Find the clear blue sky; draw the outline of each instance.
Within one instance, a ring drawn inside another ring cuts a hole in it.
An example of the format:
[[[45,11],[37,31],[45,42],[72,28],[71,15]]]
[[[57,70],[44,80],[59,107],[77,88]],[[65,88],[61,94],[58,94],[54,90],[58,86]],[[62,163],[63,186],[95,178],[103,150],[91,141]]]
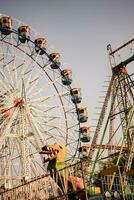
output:
[[[134,36],[134,0],[0,0],[0,12],[21,20],[28,24],[42,34],[42,36],[47,37],[51,44],[53,44],[57,50],[63,54],[64,62],[67,63],[67,66],[71,66],[79,85],[82,88],[84,97],[89,110],[89,118],[93,118],[94,109],[97,105],[97,101],[99,100],[100,91],[102,90],[103,81],[106,80],[106,76],[111,74],[111,70],[108,61],[108,57],[106,49],[107,44],[111,42],[113,49],[117,47],[130,39]]]

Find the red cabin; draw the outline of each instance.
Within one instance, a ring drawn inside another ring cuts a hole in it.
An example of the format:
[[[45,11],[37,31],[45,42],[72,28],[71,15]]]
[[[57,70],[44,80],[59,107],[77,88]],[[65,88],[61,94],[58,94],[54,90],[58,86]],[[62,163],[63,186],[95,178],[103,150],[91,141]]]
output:
[[[0,109],[2,110],[0,111],[3,117],[6,118],[10,116],[10,110],[7,108],[2,108],[4,109]]]

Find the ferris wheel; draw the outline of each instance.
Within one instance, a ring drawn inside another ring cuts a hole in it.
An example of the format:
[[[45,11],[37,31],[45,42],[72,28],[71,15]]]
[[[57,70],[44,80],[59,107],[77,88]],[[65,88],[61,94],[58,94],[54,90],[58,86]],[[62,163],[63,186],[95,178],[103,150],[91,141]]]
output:
[[[5,15],[1,15],[0,20],[0,185],[4,184],[7,187],[11,188],[19,184],[24,178],[27,179],[39,176],[45,172],[45,166],[43,166],[42,157],[39,153],[42,146],[55,143],[65,144],[67,151],[67,160],[73,160],[78,158],[78,149],[82,143],[89,142],[89,128],[86,123],[88,118],[87,109],[81,105],[82,98],[81,89],[74,86],[72,71],[70,68],[62,68],[60,53],[53,52],[49,49],[49,45],[47,39],[42,37],[30,27],[19,21]]]

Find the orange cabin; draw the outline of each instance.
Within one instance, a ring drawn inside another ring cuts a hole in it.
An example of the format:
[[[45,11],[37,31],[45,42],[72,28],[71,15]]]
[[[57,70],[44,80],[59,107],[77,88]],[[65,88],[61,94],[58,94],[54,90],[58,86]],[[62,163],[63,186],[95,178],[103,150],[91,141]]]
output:
[[[0,18],[0,29],[2,33],[2,34],[7,35],[9,35],[11,33],[12,27],[12,18],[10,17],[5,17],[7,16]]]
[[[81,94],[81,88],[75,88],[71,89],[71,97],[72,95],[71,99],[73,103],[80,103],[82,99]]]
[[[27,41],[28,42],[30,38],[30,27],[28,26],[20,26],[18,29],[18,36],[19,40],[21,43],[25,43]]]
[[[43,55],[45,53],[47,40],[46,38],[38,38],[34,41],[35,45],[35,50],[39,55]]]
[[[52,61],[52,64],[50,65],[52,69],[58,69],[59,68],[61,63],[60,60],[61,54],[59,53],[52,53],[48,56],[50,57],[50,61]]]
[[[80,123],[82,123],[87,122],[88,116],[87,107],[83,108],[78,108],[78,119]]]
[[[72,82],[72,70],[70,69],[65,69],[61,71],[62,79],[63,86],[64,85],[70,85]]]

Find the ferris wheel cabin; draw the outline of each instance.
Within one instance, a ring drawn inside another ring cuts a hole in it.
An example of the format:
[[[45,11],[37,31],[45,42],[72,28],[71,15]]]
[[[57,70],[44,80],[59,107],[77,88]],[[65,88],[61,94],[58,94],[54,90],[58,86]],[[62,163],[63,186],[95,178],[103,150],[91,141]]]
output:
[[[18,29],[18,38],[21,43],[25,43],[27,41],[28,42],[30,38],[30,27],[28,26],[20,26]]]
[[[65,69],[61,71],[62,79],[63,86],[64,85],[70,85],[72,82],[72,70],[70,69]]]
[[[35,45],[35,49],[36,53],[40,54],[38,55],[43,55],[44,54],[46,50],[46,46],[47,40],[46,38],[38,38],[34,41]]]
[[[10,17],[4,17],[0,18],[0,31],[3,33],[1,34],[8,35],[12,32],[12,18]]]
[[[80,123],[82,123],[87,122],[88,116],[87,107],[83,108],[78,108],[78,119]]]
[[[90,142],[90,127],[86,126],[82,126],[84,127],[81,127],[79,131],[80,131],[80,140],[85,143],[88,142]]]
[[[76,104],[81,103],[82,98],[81,93],[81,88],[75,88],[71,89],[71,93],[70,91],[72,98],[71,99],[73,103],[78,103]]]
[[[60,60],[61,54],[59,53],[52,53],[48,56],[50,57],[50,61],[52,61],[52,64],[50,65],[52,69],[58,69],[61,64]]]
[[[79,148],[80,158],[85,160],[88,159],[89,150],[89,146],[87,145],[83,145],[85,146],[82,146]]]

